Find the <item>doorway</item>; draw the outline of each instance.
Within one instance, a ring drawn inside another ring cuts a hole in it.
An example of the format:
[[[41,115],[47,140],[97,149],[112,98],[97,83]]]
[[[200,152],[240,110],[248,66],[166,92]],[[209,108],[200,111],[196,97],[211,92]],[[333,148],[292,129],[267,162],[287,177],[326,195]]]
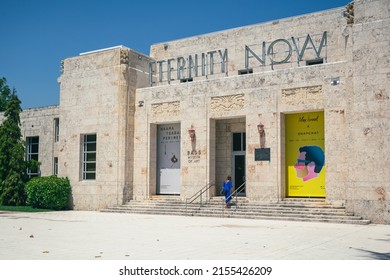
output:
[[[180,194],[180,158],[180,123],[175,123],[173,124],[162,124],[157,126],[157,175],[156,173],[157,183],[156,194],[163,195],[161,194],[176,195]]]
[[[210,165],[211,178],[215,178],[216,186],[216,195],[221,195],[221,191],[223,183],[229,175],[232,177],[232,182],[235,187],[240,186],[245,181],[246,157],[246,121],[245,117],[238,117],[236,118],[211,120],[211,136],[210,149],[211,167]]]

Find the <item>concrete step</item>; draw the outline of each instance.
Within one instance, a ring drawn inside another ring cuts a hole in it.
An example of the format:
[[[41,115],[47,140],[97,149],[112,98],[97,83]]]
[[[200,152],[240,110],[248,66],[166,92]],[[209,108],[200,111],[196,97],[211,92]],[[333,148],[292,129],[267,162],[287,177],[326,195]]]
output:
[[[199,211],[201,212],[189,212],[181,211],[177,212],[167,211],[145,211],[139,210],[129,211],[121,209],[117,210],[110,209],[106,209],[102,211],[105,212],[127,213],[136,214],[166,215],[187,216],[215,217],[220,218],[228,218],[251,219],[278,220],[300,221],[315,222],[326,222],[339,223],[356,224],[365,225],[371,222],[368,220],[364,220],[359,217],[354,217],[348,218],[344,216],[330,216],[322,215],[318,216],[288,215],[265,215],[264,213],[251,215],[239,213],[228,213],[230,212],[220,213],[214,212],[210,213]]]
[[[292,206],[292,207],[283,206],[276,204],[253,204],[248,203],[244,204],[238,204],[232,207],[238,211],[245,212],[271,211],[278,212],[285,212],[308,213],[308,212],[315,213],[322,213],[337,214],[343,213],[346,215],[354,215],[351,213],[346,213],[345,208],[339,207],[312,207],[314,206],[296,207]],[[176,211],[176,210],[185,209],[185,203],[154,203],[132,202],[132,203],[113,207],[125,209],[129,210],[142,209],[168,209]],[[223,204],[206,204],[202,206],[198,205],[191,204],[187,206],[187,210],[194,210],[206,208],[212,211],[222,209]]]
[[[244,202],[246,203],[242,203],[238,202],[237,207],[244,211],[253,210],[278,209],[278,211],[306,211],[337,212],[344,211],[344,207],[323,206],[319,207],[311,205],[293,205],[277,203],[272,204],[254,203]],[[133,201],[128,204],[122,205],[119,207],[132,208],[164,208],[175,209],[184,208],[186,204],[181,201],[168,202],[164,201]],[[210,203],[201,206],[197,203],[189,204],[188,207],[190,209],[194,209],[202,207],[213,208],[221,208],[224,203],[212,201]]]
[[[330,217],[339,218],[358,219],[360,218],[355,216],[351,213],[347,213],[346,211],[329,212],[319,211],[298,211],[293,209],[290,212],[289,209],[261,209],[248,207],[245,209],[240,208],[236,208],[233,206],[229,209],[225,209],[221,207],[216,208],[206,207],[188,207],[187,210],[183,207],[168,207],[170,206],[152,208],[145,206],[138,207],[134,206],[118,206],[116,207],[110,207],[109,210],[115,211],[119,211],[131,213],[149,213],[154,214],[165,213],[189,215],[196,215],[200,214],[212,216],[215,214],[218,215],[236,215],[257,216],[261,215],[266,216],[283,216],[290,217],[294,216],[311,217]]]
[[[114,206],[101,210],[103,212],[112,212],[142,214],[165,215],[178,215],[212,217],[234,218],[247,219],[264,219],[283,220],[302,221],[325,222],[341,223],[360,224],[368,224],[371,222],[346,211],[344,207],[331,205],[327,204],[324,199],[286,199],[276,203],[268,203],[252,202],[244,197],[238,197],[237,204],[229,208],[224,208],[224,197],[214,197],[206,204],[193,203],[186,206],[185,202],[181,200],[179,196],[156,196],[142,201],[131,201],[127,204]]]

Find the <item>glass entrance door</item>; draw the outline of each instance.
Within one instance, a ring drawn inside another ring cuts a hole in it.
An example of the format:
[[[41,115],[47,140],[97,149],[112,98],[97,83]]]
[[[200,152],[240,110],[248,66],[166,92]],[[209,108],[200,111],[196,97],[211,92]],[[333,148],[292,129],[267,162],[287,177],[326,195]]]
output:
[[[234,162],[233,160],[234,166],[234,182],[233,182],[236,189],[242,185],[245,181],[245,154],[243,155],[234,155]],[[245,195],[245,186],[243,186],[243,187],[238,194]]]
[[[246,172],[245,174],[246,167],[245,169],[246,147],[246,132],[234,132],[233,135],[233,147],[232,156],[233,154],[232,163],[232,178],[235,189],[239,188],[245,181]],[[245,195],[246,189],[245,191],[245,184],[241,190],[240,189],[239,195]]]

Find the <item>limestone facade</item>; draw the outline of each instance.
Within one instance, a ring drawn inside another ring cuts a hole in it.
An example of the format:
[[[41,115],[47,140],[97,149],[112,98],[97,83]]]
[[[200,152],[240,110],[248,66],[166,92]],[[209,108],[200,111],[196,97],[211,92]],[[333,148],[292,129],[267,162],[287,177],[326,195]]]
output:
[[[23,139],[28,143],[28,138],[38,137],[39,141],[38,150],[38,160],[40,163],[39,176],[50,176],[55,174],[55,162],[59,154],[58,138],[55,140],[56,120],[59,121],[59,106],[49,106],[47,107],[43,107],[23,110],[20,116],[21,121],[22,135]],[[0,124],[4,118],[3,113],[0,113]]]
[[[122,204],[132,199],[143,200],[159,194],[159,177],[162,171],[158,157],[162,142],[158,133],[166,124],[180,124],[180,164],[179,168],[180,198],[184,200],[212,181],[217,185],[210,190],[210,196],[219,195],[220,184],[227,175],[244,174],[245,196],[250,200],[264,202],[276,202],[287,197],[286,160],[286,116],[299,113],[324,112],[325,186],[327,203],[345,205],[347,209],[376,223],[390,223],[390,76],[390,2],[386,0],[357,0],[346,7],[208,34],[152,45],[149,57],[122,46],[84,54],[63,60],[63,72],[59,79],[60,87],[60,103],[58,107],[26,110],[22,118],[24,135],[40,135],[42,175],[50,174],[50,161],[58,156],[58,175],[70,177],[72,187],[74,209],[100,209],[113,204]],[[83,180],[84,135],[96,135],[96,166],[93,180]],[[54,117],[60,120],[59,141],[53,145],[51,132]],[[269,160],[257,160],[256,152],[265,147],[270,153]],[[235,173],[236,161],[239,157],[244,158],[244,173]],[[241,149],[235,149],[232,137],[241,137]],[[259,124],[265,129],[260,135]]]

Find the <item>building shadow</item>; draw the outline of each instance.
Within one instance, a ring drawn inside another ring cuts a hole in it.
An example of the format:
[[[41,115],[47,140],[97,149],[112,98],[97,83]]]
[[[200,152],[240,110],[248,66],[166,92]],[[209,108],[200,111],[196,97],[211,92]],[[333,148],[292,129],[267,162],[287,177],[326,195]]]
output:
[[[367,258],[374,260],[390,260],[390,252],[386,253],[381,253],[373,251],[361,249],[355,249],[363,252],[364,252],[368,254]]]
[[[386,253],[382,253],[369,250],[361,249],[355,249],[363,252],[364,252],[368,254],[368,258],[375,260],[390,260],[390,252]],[[390,235],[387,235],[387,238],[375,239],[376,241],[380,241],[390,243]]]
[[[368,259],[377,260],[390,260],[390,252],[385,253],[381,252],[377,252],[375,251],[362,249],[354,248],[354,249],[365,253],[365,257]],[[389,234],[384,237],[384,238],[377,239],[373,239],[371,240],[379,241],[387,243],[390,243],[390,236]]]

